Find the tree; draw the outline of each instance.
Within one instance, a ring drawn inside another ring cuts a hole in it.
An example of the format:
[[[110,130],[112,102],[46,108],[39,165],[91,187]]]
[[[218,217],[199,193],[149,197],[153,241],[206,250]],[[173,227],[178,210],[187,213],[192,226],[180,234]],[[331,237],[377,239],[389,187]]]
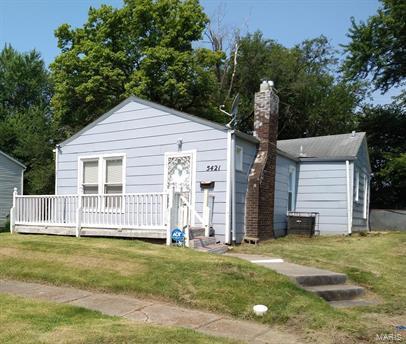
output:
[[[48,105],[52,90],[47,69],[39,53],[34,50],[27,53],[19,53],[10,46],[6,46],[0,53],[0,110],[0,150],[4,151],[17,158],[27,166],[27,170],[25,174],[25,193],[51,193],[53,189],[53,167],[52,138],[53,134],[52,125],[52,120]]]
[[[360,78],[364,79],[372,76],[372,81],[376,88],[385,92],[390,88],[394,86],[400,86],[404,83],[406,75],[406,4],[405,0],[381,0],[382,5],[378,10],[377,14],[369,18],[366,22],[356,23],[352,17],[352,26],[349,31],[348,36],[350,40],[349,44],[344,46],[345,50],[348,54],[343,67],[346,77],[353,80]]]
[[[380,208],[402,208],[406,207],[406,201],[404,196],[406,193],[406,166],[405,161],[406,143],[405,139],[406,125],[406,115],[400,106],[392,105],[387,106],[365,107],[363,116],[359,120],[359,130],[366,131],[373,176],[371,182],[371,207]]]
[[[254,94],[258,90],[261,79],[269,79],[274,81],[280,100],[279,125],[279,139],[347,132],[355,129],[356,121],[355,110],[364,95],[364,90],[360,82],[345,82],[336,78],[334,67],[337,63],[335,53],[324,36],[312,40],[308,40],[290,49],[272,40],[266,39],[258,32],[242,37],[239,43],[238,64],[232,88],[232,94],[240,93],[241,97],[240,112],[247,117],[247,121],[241,123],[239,128],[248,131],[252,128],[252,114]],[[231,81],[231,71],[227,79]]]
[[[19,53],[9,45],[6,45],[0,53],[0,121],[15,111],[28,108],[33,105],[40,105],[48,104],[51,94],[51,87],[49,81],[49,76],[44,64],[38,52],[34,50],[24,54]]]
[[[123,7],[118,9],[104,5],[97,9],[90,8],[87,21],[81,28],[73,29],[67,24],[61,25],[55,32],[61,53],[51,65],[55,87],[55,94],[51,101],[60,124],[66,128],[68,134],[82,127],[129,95],[134,94],[162,104],[210,118],[214,113],[211,99],[217,84],[213,70],[220,55],[207,49],[194,49],[192,43],[200,39],[208,20],[197,0],[125,0]]]

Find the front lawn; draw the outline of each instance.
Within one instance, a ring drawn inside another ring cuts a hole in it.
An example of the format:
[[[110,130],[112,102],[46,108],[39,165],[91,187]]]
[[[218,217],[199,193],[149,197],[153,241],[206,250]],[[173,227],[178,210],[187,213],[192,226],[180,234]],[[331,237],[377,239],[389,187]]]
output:
[[[364,287],[380,296],[383,302],[380,306],[373,309],[392,314],[404,314],[406,310],[406,232],[372,233],[363,236],[356,234],[350,237],[341,236],[305,238],[301,237],[287,237],[265,242],[256,247],[245,245],[238,246],[235,251],[241,253],[252,253],[284,258],[295,263],[329,269],[333,271],[345,273],[351,281]]]
[[[254,304],[266,304],[270,310],[265,317],[256,320],[271,324],[282,326],[288,331],[294,331],[314,342],[327,343],[358,343],[362,341],[370,341],[377,331],[393,329],[375,319],[364,320],[358,312],[335,310],[319,298],[298,288],[286,278],[270,270],[235,258],[201,253],[187,249],[171,247],[132,240],[16,235],[0,234],[0,278],[43,282],[56,285],[69,285],[85,289],[149,297],[178,303],[191,307],[209,310],[245,319],[256,319],[251,310]],[[242,247],[235,249],[266,253],[268,245],[262,245],[256,248]],[[282,247],[284,242],[289,247],[289,240],[274,242]],[[272,255],[278,254],[271,249]]]
[[[0,294],[0,342],[5,344],[70,343],[93,343],[97,344],[134,343],[199,343],[203,344],[220,343],[233,343],[232,341],[205,335],[186,329],[153,326],[131,322],[122,318],[105,316],[97,312],[73,306],[54,304],[42,301],[37,301]]]

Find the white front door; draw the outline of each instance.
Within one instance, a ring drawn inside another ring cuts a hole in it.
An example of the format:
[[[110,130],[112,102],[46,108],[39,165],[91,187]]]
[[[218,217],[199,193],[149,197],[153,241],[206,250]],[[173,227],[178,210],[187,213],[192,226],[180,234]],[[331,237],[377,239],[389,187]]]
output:
[[[181,193],[194,208],[195,195],[196,153],[195,151],[186,151],[184,152],[171,152],[165,153],[165,165],[164,188],[164,192],[173,189],[177,194]],[[176,201],[175,208],[181,204]],[[177,214],[179,209],[173,209]],[[194,224],[194,220],[192,217],[192,225]]]

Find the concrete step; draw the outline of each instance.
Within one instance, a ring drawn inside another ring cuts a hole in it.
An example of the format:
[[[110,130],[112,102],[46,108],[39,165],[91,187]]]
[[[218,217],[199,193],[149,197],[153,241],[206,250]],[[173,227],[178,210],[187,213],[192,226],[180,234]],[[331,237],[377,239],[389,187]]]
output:
[[[198,251],[210,253],[219,254],[223,254],[228,251],[228,246],[223,244],[215,244],[211,245],[208,245],[204,247],[199,248],[195,249]]]
[[[329,301],[329,303],[332,307],[339,308],[348,308],[366,306],[376,305],[380,303],[379,302],[375,300],[374,300],[355,299],[351,300],[347,300],[333,301]]]
[[[329,272],[318,274],[308,275],[310,274],[303,275],[296,275],[292,278],[299,284],[303,286],[308,286],[329,285],[344,284],[348,278],[345,274]]]
[[[195,239],[197,237],[201,237],[205,235],[205,229],[202,227],[191,227],[189,231],[190,237],[190,239]]]
[[[210,245],[216,244],[216,238],[214,237],[208,237],[200,236],[198,237],[193,238],[195,239],[190,240],[189,244],[190,248],[195,248],[204,247]]]
[[[333,285],[329,285],[309,286],[304,287],[305,290],[312,292],[323,298],[328,301],[333,301],[350,300],[356,298],[364,293],[364,289],[361,287],[352,285],[342,284],[337,284]]]

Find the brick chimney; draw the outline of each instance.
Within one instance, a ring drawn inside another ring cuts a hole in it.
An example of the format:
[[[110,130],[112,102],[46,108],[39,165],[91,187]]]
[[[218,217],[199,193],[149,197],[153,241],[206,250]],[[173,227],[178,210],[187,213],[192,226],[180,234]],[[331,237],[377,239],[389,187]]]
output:
[[[254,131],[254,135],[258,138],[260,142],[256,158],[250,172],[248,182],[248,188],[246,196],[246,236],[262,239],[267,239],[273,236],[274,199],[275,191],[276,149],[278,126],[278,112],[279,100],[272,88],[272,82],[263,81],[260,86],[260,91],[255,94]]]

